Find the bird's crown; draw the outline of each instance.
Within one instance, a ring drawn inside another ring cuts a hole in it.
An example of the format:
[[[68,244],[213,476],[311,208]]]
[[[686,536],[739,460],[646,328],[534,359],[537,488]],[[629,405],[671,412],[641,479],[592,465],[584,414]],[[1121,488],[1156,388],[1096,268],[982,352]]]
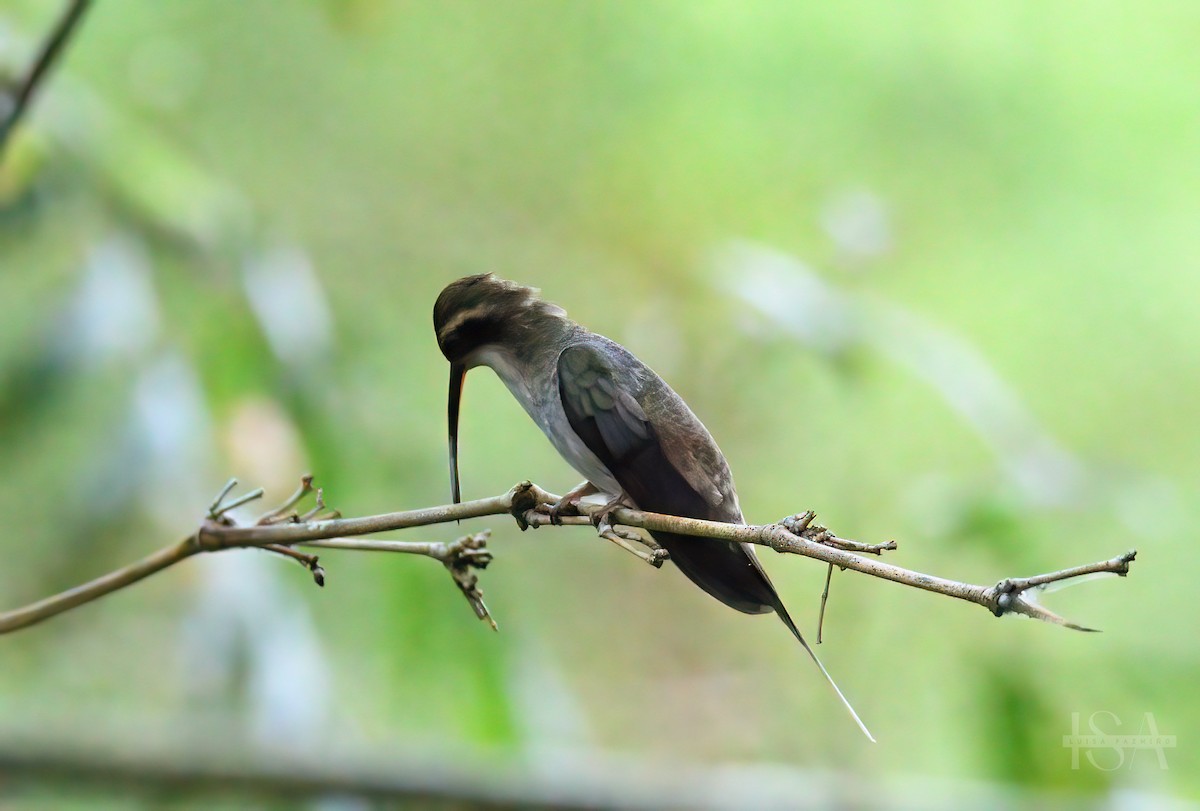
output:
[[[562,308],[541,299],[539,289],[521,285],[488,273],[461,278],[449,284],[440,294],[434,306],[433,319],[436,336],[443,354],[453,362],[457,362],[475,349],[486,344],[510,341],[549,319],[566,321],[566,313]]]

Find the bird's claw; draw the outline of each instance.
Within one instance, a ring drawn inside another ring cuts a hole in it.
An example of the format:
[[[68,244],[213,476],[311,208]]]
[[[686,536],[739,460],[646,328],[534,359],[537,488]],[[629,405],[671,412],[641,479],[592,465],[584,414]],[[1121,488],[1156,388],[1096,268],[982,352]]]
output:
[[[582,498],[597,492],[595,486],[585,480],[552,503],[543,503],[538,505],[537,509],[548,516],[551,525],[563,525],[562,516],[576,516],[581,515],[580,502]]]
[[[555,502],[545,506],[544,510],[548,517],[551,524],[557,526],[562,524],[562,515],[579,515],[579,498],[564,497]]]
[[[591,513],[591,520],[594,527],[602,534],[606,532],[612,532],[612,523],[611,519],[613,514],[617,509],[628,506],[623,495],[617,495],[597,510]]]
[[[603,538],[610,541],[656,568],[660,568],[668,556],[667,551],[656,544],[649,543],[636,530],[612,525],[605,515],[596,524],[598,535]]]
[[[618,545],[656,568],[660,568],[665,560],[670,559],[667,551],[634,529],[615,525],[612,520],[613,513],[619,508],[627,506],[622,498],[617,497],[590,515],[591,520],[597,531],[598,535]]]

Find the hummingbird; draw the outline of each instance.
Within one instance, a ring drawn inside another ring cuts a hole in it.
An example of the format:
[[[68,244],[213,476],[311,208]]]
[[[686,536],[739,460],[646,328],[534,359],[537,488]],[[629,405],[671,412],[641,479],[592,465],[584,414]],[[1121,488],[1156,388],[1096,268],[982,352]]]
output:
[[[621,506],[666,514],[734,524],[745,524],[728,461],[705,426],[669,385],[623,346],[572,321],[561,307],[541,299],[540,291],[488,274],[463,277],[449,284],[437,298],[432,315],[437,342],[450,367],[447,414],[452,498],[456,504],[462,500],[457,456],[459,412],[466,371],[479,366],[490,367],[567,462],[586,479],[549,508],[552,519],[587,495],[602,494],[610,499],[600,512],[601,517]],[[654,531],[650,534],[687,578],[723,604],[746,614],[776,613],[812,659],[869,740],[872,736],[801,634],[749,544]]]

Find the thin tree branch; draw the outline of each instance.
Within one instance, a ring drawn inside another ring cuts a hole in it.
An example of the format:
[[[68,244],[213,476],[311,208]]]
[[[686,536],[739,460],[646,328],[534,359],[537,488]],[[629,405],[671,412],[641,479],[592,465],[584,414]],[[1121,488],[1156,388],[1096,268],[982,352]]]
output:
[[[448,546],[440,542],[424,542],[389,540],[358,540],[344,537],[302,542],[298,544],[307,547],[356,551],[375,551],[418,555],[441,559],[442,551]]]
[[[301,479],[298,489],[286,500],[276,508],[260,517],[258,521],[259,524],[268,524],[288,519],[294,514],[294,508],[306,496],[313,491],[312,485],[315,478],[310,474],[305,474]],[[228,490],[222,492],[217,501],[213,505],[209,512],[211,516],[221,500],[227,495]],[[236,484],[236,478],[230,480]]]
[[[336,549],[366,549],[424,555],[443,562],[479,617],[495,626],[484,604],[473,569],[486,567],[492,556],[485,548],[487,533],[467,536],[449,544],[423,544],[394,541],[350,541],[348,537],[509,513],[522,529],[550,524],[544,508],[559,501],[559,497],[525,481],[501,495],[462,503],[355,518],[329,517],[283,523],[277,518],[298,501],[299,497],[263,516],[255,526],[238,526],[218,500],[196,532],[184,541],[80,587],[0,615],[0,634],[18,630],[120,589],[195,554],[235,548],[307,545]],[[1061,580],[1102,572],[1127,575],[1135,550],[1111,559],[1028,578],[1002,580],[994,586],[973,585],[912,571],[847,551],[848,547],[877,554],[895,544],[866,545],[838,537],[814,523],[811,512],[766,525],[734,525],[619,508],[607,513],[618,525],[699,537],[758,544],[783,552],[802,555],[846,569],[981,605],[997,616],[1016,613],[1079,630],[1090,630],[1070,622],[1040,606],[1025,593]],[[582,504],[579,509],[590,519],[602,507]]]
[[[308,554],[295,550],[290,547],[276,544],[271,544],[261,547],[265,550],[295,560],[305,566],[311,573],[315,582],[319,587],[323,587],[325,583],[325,571],[319,564],[318,556]]]
[[[782,524],[755,526],[732,525],[657,514],[620,508],[613,512],[615,520],[623,524],[676,533],[765,545],[777,551],[798,554],[919,589],[930,591],[981,605],[997,616],[1012,612],[1079,630],[1093,630],[1069,622],[1022,596],[1026,590],[1051,582],[1098,572],[1126,575],[1137,552],[1133,550],[1108,560],[1025,579],[1007,579],[989,587],[964,583],[921,573],[856,555],[828,545],[839,540],[823,527],[809,525],[799,534],[793,533]]]
[[[0,614],[0,635],[30,626],[124,588],[196,554],[201,551],[188,539],[158,551],[138,561],[89,582],[23,607]]]
[[[307,525],[274,523],[311,491],[311,476],[302,479],[300,491],[279,507],[262,516],[254,527],[239,527],[228,514],[232,507],[252,500],[242,496],[229,503],[222,503],[238,482],[231,480],[225,485],[209,508],[201,527],[191,536],[142,559],[86,583],[20,608],[0,613],[0,635],[23,629],[122,589],[196,554],[234,548],[259,548],[298,560],[310,569],[318,585],[323,585],[325,574],[316,557],[289,549],[298,540],[279,536]],[[424,555],[442,562],[478,616],[496,627],[485,606],[472,569],[486,567],[492,556],[485,548],[487,536],[486,531],[448,543],[404,543],[392,541],[355,541],[342,547]],[[456,520],[452,517],[439,521],[427,520],[441,514],[442,507],[371,517],[367,519],[323,519],[309,524],[327,525],[333,522],[352,525],[351,529],[313,537],[315,541],[347,534],[367,534],[401,527],[393,523],[396,516],[413,515],[419,523],[405,524],[413,526]],[[266,529],[267,534],[253,533],[242,539],[222,538],[226,532]],[[479,507],[489,507],[502,498],[480,500]],[[472,511],[452,509],[446,514],[470,516]],[[339,549],[339,544],[326,540],[322,545]],[[524,509],[525,501],[507,499],[504,503],[520,503]],[[355,523],[368,530],[352,531]],[[248,494],[255,497],[261,493],[257,490]],[[497,514],[493,511],[477,514]]]
[[[9,137],[27,110],[38,88],[56,59],[61,53],[91,3],[91,0],[71,0],[59,21],[48,37],[26,75],[11,92],[7,111],[0,110],[0,154],[1,158]]]
[[[482,599],[482,591],[478,586],[478,579],[472,570],[485,568],[492,561],[492,554],[485,547],[491,531],[485,530],[449,543],[410,542],[386,540],[369,541],[339,538],[301,542],[303,546],[322,548],[359,551],[377,551],[427,556],[443,563],[479,618],[488,622],[493,630],[498,630],[497,624],[490,614]]]
[[[826,608],[834,566],[829,563],[827,570],[823,591],[821,595],[817,626],[816,644],[822,644],[823,640],[823,626]]]

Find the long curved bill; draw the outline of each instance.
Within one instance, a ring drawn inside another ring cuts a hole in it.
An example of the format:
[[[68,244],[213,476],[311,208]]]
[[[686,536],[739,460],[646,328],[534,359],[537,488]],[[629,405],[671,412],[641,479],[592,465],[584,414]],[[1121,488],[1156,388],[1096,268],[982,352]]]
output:
[[[461,493],[458,464],[458,433],[460,404],[466,371],[466,367],[460,364],[451,364],[448,395],[448,413],[449,461],[453,504],[461,503]]]

